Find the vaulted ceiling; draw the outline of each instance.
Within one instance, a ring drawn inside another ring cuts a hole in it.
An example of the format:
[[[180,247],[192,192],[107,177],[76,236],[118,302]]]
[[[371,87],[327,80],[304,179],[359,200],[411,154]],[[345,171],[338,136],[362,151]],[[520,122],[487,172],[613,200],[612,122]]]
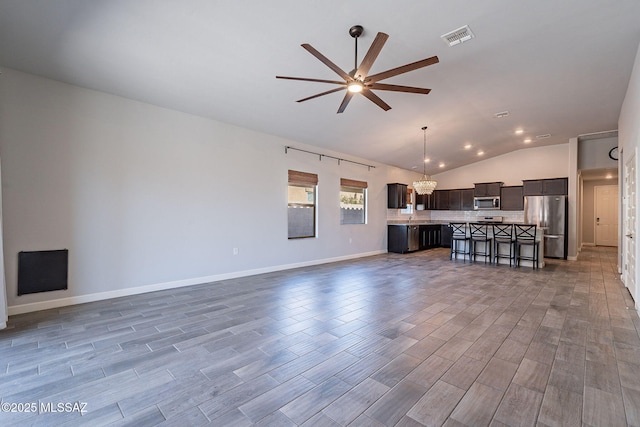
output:
[[[570,137],[615,129],[640,39],[640,0],[482,0],[416,1],[352,0],[301,1],[297,0],[183,0],[0,0],[0,65],[84,87],[214,119],[347,154],[408,169],[422,169],[422,126],[427,126],[428,173],[432,174],[526,147],[566,143]],[[437,54],[439,63],[388,79],[385,83],[431,88],[429,95],[388,92],[376,92],[392,109],[386,112],[362,96],[355,96],[343,114],[336,113],[345,93],[337,92],[301,103],[294,101],[334,88],[329,84],[275,79],[276,74],[334,80],[340,77],[299,45],[307,42],[347,72],[354,66],[354,41],[347,32],[356,23],[365,27],[358,46],[360,61],[378,31],[390,36],[370,72],[376,73]],[[450,48],[439,36],[468,24],[476,38]],[[508,116],[499,119],[494,113],[509,111]]]

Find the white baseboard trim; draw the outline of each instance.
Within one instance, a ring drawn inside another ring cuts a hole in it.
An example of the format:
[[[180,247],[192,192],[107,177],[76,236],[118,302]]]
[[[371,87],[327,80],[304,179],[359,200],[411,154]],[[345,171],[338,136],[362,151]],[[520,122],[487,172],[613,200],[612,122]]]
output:
[[[45,301],[9,306],[8,315],[15,315],[97,301],[145,293],[189,286],[261,274],[298,268],[336,262],[360,258],[387,253],[386,249],[370,252],[288,264],[267,267],[256,269],[233,272],[201,277],[147,285],[117,290],[63,298]]]
[[[582,247],[586,247],[584,246],[590,247],[594,247],[597,245],[594,243],[584,243],[583,241],[582,246]]]
[[[578,257],[576,256],[567,256],[567,260],[570,261],[577,261],[578,259]]]

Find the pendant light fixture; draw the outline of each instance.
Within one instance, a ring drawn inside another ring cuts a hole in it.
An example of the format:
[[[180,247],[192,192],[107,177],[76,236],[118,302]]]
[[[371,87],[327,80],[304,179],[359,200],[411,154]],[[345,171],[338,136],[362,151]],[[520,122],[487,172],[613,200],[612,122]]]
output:
[[[426,154],[426,134],[427,126],[422,127],[424,135],[424,141],[423,145],[424,149],[423,154],[423,177],[419,180],[413,182],[413,187],[418,195],[428,195],[432,194],[435,189],[437,185],[436,181],[426,174],[426,163],[427,159]]]

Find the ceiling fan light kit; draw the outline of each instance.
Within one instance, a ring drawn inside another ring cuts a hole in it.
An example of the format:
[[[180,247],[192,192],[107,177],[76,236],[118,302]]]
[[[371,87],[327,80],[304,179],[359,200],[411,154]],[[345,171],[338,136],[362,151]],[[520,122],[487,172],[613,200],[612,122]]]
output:
[[[356,93],[360,93],[364,89],[364,85],[360,82],[359,81],[355,81],[353,82],[352,82],[347,85],[347,89],[349,92]]]
[[[341,77],[345,81],[283,76],[276,76],[276,78],[283,79],[335,84],[340,87],[301,99],[296,102],[302,102],[346,89],[346,93],[336,113],[342,113],[345,109],[354,95],[360,93],[387,112],[391,107],[372,91],[373,89],[408,93],[428,94],[430,89],[381,83],[379,81],[438,63],[439,59],[435,56],[371,75],[367,75],[374,62],[381,51],[389,36],[383,32],[378,33],[359,66],[357,58],[357,42],[363,31],[363,27],[358,24],[350,28],[349,33],[355,40],[355,46],[354,69],[348,73],[342,69],[310,45],[305,43],[301,46]]]
[[[431,177],[426,174],[426,160],[423,163],[423,177],[419,180],[413,182],[413,187],[417,194],[422,195],[428,195],[432,194],[435,189],[437,185],[437,181],[433,180]],[[426,135],[427,126],[422,127],[424,136],[423,141],[423,159],[426,159]]]

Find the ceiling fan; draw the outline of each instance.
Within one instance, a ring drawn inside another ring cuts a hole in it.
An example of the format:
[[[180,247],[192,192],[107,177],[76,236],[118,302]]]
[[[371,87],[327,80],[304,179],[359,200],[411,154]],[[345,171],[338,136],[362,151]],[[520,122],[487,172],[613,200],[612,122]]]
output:
[[[363,32],[363,26],[357,25],[350,28],[349,33],[355,40],[355,52],[354,69],[347,73],[310,45],[305,43],[300,45],[345,80],[343,81],[296,77],[276,76],[276,78],[294,80],[336,84],[341,86],[297,101],[302,102],[346,89],[347,91],[336,113],[342,113],[345,109],[354,95],[360,93],[386,111],[392,108],[371,90],[382,90],[423,94],[428,94],[431,89],[380,83],[379,81],[431,65],[439,62],[439,57],[435,56],[418,61],[372,75],[367,75],[389,36],[379,31],[359,67],[357,63],[357,39]]]

